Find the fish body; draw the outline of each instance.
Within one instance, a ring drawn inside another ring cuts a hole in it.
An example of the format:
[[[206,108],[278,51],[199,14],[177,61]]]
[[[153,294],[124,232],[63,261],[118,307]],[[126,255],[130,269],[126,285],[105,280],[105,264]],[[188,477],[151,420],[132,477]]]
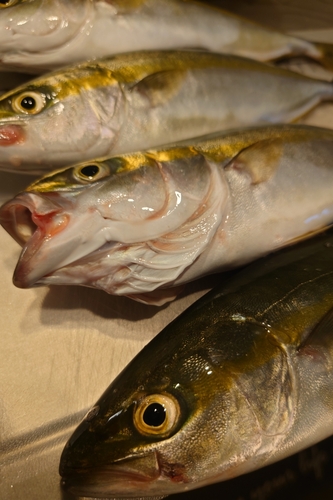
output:
[[[1,4],[0,11],[0,55],[2,67],[28,70],[37,72],[55,68],[88,59],[94,59],[134,50],[197,48],[218,52],[229,53],[266,61],[296,55],[304,55],[332,66],[331,46],[306,41],[268,29],[217,8],[190,1],[173,0],[73,0],[69,2],[64,0],[10,0]]]
[[[35,182],[25,191],[3,205],[0,211],[1,224],[23,248],[14,276],[15,285],[24,288],[36,285],[73,284],[98,288],[112,294],[123,295],[145,302],[157,303],[153,291],[178,286],[203,275],[238,266],[294,241],[308,236],[330,225],[333,219],[333,131],[314,127],[279,125],[270,127],[251,128],[195,141],[174,147],[114,157],[104,161],[89,162],[57,171]],[[178,293],[169,290],[169,298]]]
[[[282,459],[331,435],[333,422],[333,240],[332,232],[287,249],[256,262],[233,276],[222,286],[201,299],[171,323],[140,352],[108,388],[90,411],[69,440],[61,457],[60,470],[65,488],[74,494],[86,497],[115,498],[146,497],[180,492],[238,476]]]
[[[235,127],[257,123],[273,123],[294,121],[324,100],[333,100],[333,83],[314,80],[289,71],[239,57],[199,52],[156,51],[125,54],[91,63],[84,63],[40,77],[0,97],[0,167],[14,171],[44,171],[95,158],[145,149]]]

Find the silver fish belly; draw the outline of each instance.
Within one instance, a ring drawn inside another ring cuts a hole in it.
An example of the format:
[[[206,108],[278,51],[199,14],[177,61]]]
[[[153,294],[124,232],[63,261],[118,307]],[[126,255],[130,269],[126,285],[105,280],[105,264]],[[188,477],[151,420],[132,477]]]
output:
[[[42,76],[0,97],[0,168],[15,171],[44,171],[95,158],[145,149],[179,141],[222,130],[258,123],[274,123],[294,121],[323,101],[333,99],[333,84],[308,78],[289,71],[246,59],[203,52],[156,51],[125,54],[96,62],[90,62],[60,70],[47,76]]]
[[[134,50],[196,48],[239,55],[263,61],[267,61],[294,55],[302,55],[321,61],[332,68],[332,49],[330,45],[318,44],[280,33],[219,9],[197,2],[174,0],[66,0],[12,0],[0,5],[0,51],[1,67],[40,72],[83,60],[103,57]]]
[[[65,488],[77,495],[106,498],[123,497],[146,497],[181,492],[238,476],[282,459],[331,435],[333,427],[333,341],[332,330],[333,308],[333,232],[290,248],[255,263],[233,276],[221,287],[197,302],[169,325],[140,352],[103,394],[68,441],[61,458],[60,470]]]
[[[333,220],[333,197],[331,188],[333,181],[333,131],[314,127],[282,125],[272,127],[252,128],[191,142],[181,146],[126,155],[79,165],[55,172],[36,182],[0,209],[0,224],[24,247],[14,274],[14,283],[22,288],[45,284],[78,284],[101,289],[111,294],[124,295],[145,302],[158,303],[153,290],[178,286],[203,275],[240,265],[301,238],[307,237],[331,224]],[[168,301],[178,292],[168,291]]]

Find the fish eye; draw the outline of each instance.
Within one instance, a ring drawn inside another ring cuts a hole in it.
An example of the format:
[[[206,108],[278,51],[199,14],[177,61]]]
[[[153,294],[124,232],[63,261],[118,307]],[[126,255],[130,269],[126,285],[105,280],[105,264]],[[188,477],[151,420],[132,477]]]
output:
[[[154,394],[146,396],[143,400],[141,400],[134,413],[134,422],[135,426],[140,433],[147,436],[160,436],[164,437],[170,434],[177,424],[180,416],[180,408],[178,403],[173,396],[164,394]]]
[[[95,181],[100,179],[109,175],[109,170],[107,166],[103,164],[95,163],[88,163],[90,164],[81,165],[75,168],[74,172],[74,176],[77,180],[89,182],[90,181]]]
[[[36,114],[40,112],[44,108],[45,104],[45,98],[43,94],[33,91],[25,92],[18,95],[12,98],[12,107],[14,111],[18,113],[31,114]]]
[[[3,8],[9,7],[14,5],[18,3],[19,0],[0,0],[0,9]]]

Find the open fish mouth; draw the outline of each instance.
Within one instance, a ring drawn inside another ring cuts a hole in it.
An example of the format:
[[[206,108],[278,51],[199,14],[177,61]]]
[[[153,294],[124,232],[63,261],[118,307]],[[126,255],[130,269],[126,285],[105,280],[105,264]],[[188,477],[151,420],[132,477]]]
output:
[[[39,236],[44,237],[47,231],[52,233],[52,228],[48,226],[52,220],[52,217],[60,213],[62,209],[59,205],[47,198],[34,193],[24,193],[18,195],[12,200],[4,204],[0,210],[0,223],[9,234],[23,247],[36,232],[40,233]]]
[[[57,194],[54,194],[54,201],[52,195],[48,197],[41,196],[35,193],[22,193],[3,205],[0,210],[0,222],[4,228],[23,248],[19,261],[15,270],[13,280],[15,285],[21,288],[26,288],[33,285],[38,279],[35,263],[36,257],[38,255],[39,266],[38,275],[45,275],[45,266],[50,267],[50,262],[46,263],[43,257],[42,246],[55,235],[67,227],[70,217],[56,201]]]

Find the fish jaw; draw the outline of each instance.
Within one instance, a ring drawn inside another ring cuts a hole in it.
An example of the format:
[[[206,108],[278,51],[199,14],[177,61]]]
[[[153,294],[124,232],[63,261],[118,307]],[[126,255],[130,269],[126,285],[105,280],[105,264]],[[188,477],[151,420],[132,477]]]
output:
[[[23,248],[21,255],[15,270],[13,280],[15,285],[20,288],[28,288],[37,284],[42,277],[68,262],[77,255],[77,249],[85,238],[89,239],[90,234],[87,235],[86,221],[84,217],[80,219],[78,225],[72,216],[73,203],[63,197],[60,202],[58,195],[53,193],[46,197],[35,193],[22,193],[7,203],[0,209],[0,221],[4,228]],[[95,223],[94,217],[90,220]]]
[[[61,484],[64,489],[75,495],[82,496],[105,498],[112,497],[124,498],[149,497],[159,495],[159,498],[163,498],[165,494],[171,494],[179,490],[179,482],[178,487],[173,488],[171,483],[163,476],[157,452],[152,450],[150,453],[136,456],[118,461],[111,465],[91,467],[83,467],[73,468],[69,467],[62,461],[60,466],[62,478]]]

